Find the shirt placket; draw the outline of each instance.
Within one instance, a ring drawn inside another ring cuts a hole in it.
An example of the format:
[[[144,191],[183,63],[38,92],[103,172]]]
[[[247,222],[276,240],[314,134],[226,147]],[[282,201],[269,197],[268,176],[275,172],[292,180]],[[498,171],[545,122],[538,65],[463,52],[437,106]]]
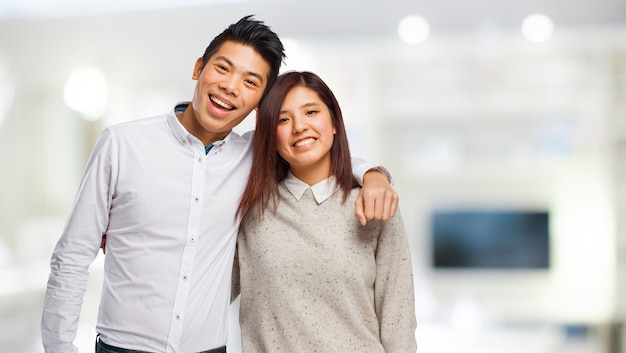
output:
[[[204,147],[192,142],[187,144],[193,148],[193,174],[191,186],[190,202],[185,245],[183,251],[180,271],[177,286],[169,332],[167,343],[166,352],[170,353],[178,351],[183,331],[184,315],[187,309],[191,279],[198,240],[203,199],[202,200],[205,172],[204,174],[205,162]]]

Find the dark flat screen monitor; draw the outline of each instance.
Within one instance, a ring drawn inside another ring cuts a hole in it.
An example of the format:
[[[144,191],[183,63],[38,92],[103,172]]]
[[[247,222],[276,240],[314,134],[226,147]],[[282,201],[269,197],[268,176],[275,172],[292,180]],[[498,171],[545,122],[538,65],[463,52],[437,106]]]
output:
[[[434,211],[431,216],[431,244],[433,267],[437,269],[548,269],[550,265],[550,244],[549,215],[548,211],[524,210],[445,209]]]

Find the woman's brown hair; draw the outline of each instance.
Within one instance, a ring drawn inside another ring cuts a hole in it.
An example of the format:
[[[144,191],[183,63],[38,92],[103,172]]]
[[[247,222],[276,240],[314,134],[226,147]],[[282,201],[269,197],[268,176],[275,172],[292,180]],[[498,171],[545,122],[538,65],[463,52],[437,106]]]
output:
[[[254,139],[252,169],[241,201],[238,208],[237,215],[243,217],[258,203],[260,203],[260,213],[264,212],[268,205],[271,198],[275,207],[278,202],[278,184],[285,179],[289,170],[289,164],[277,153],[277,128],[281,107],[288,92],[293,88],[299,86],[308,88],[314,91],[328,108],[332,122],[336,130],[333,144],[330,151],[331,159],[330,175],[335,177],[337,184],[337,188],[343,192],[343,202],[345,202],[350,192],[357,184],[352,172],[351,159],[348,140],[340,107],[332,91],[320,77],[313,73],[304,71],[300,72],[291,71],[280,75],[275,83],[262,101],[257,112],[256,129]]]

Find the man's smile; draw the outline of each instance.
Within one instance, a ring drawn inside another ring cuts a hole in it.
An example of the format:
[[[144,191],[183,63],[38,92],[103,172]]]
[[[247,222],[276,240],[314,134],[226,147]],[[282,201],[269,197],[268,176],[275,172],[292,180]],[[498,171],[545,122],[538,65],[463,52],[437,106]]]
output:
[[[210,95],[209,98],[211,102],[220,107],[227,110],[233,110],[236,108],[235,107],[213,95]]]

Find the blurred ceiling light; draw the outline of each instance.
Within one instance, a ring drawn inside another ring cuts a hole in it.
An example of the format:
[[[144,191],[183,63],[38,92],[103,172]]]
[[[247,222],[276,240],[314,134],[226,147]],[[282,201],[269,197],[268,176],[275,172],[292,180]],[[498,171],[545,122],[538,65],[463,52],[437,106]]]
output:
[[[398,27],[398,34],[403,41],[410,44],[419,44],[427,40],[430,34],[430,26],[428,22],[422,17],[415,15],[410,15],[400,20]]]
[[[541,14],[533,14],[528,16],[524,19],[522,23],[521,30],[523,34],[529,41],[536,42],[543,42],[551,38],[554,30],[554,25],[552,21],[548,16]]]
[[[66,82],[64,90],[64,99],[67,106],[76,111],[78,111],[85,120],[94,121],[100,119],[106,108],[108,87],[105,75],[98,69],[94,67],[85,66],[77,68],[71,73]]]

